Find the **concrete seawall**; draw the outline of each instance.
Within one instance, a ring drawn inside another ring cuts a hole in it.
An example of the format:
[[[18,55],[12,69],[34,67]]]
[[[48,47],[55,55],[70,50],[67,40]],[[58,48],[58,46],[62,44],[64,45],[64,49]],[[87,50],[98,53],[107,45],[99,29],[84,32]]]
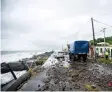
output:
[[[31,76],[31,72],[29,71],[27,72],[20,77],[16,80],[14,80],[10,83],[2,88],[0,89],[3,91],[17,91],[21,85],[25,83]],[[38,66],[34,68],[33,71],[34,73],[38,68]]]

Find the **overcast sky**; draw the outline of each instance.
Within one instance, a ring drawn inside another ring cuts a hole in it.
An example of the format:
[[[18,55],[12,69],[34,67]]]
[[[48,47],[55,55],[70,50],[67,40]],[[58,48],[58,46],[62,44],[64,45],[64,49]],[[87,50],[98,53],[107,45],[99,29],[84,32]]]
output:
[[[1,19],[2,29],[1,34],[2,50],[29,50],[46,51],[60,49],[62,48],[62,45],[64,45],[68,42],[69,43],[75,40],[88,40],[92,39],[92,31],[90,18],[92,17],[97,20],[108,24],[112,25],[112,0],[1,0],[1,8],[2,6],[1,13],[2,15]],[[103,37],[103,33],[100,32],[101,29],[105,27],[107,28],[106,31],[106,36],[112,36],[112,27],[110,27],[94,22],[96,37]]]

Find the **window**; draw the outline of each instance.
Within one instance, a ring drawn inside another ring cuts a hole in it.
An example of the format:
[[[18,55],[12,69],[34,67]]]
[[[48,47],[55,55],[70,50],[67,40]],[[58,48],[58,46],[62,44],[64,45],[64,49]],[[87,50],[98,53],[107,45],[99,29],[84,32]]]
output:
[[[99,53],[99,49],[97,47],[96,49],[96,53]]]
[[[112,48],[111,50],[111,58],[112,56]]]
[[[102,48],[100,48],[100,53],[102,53]]]

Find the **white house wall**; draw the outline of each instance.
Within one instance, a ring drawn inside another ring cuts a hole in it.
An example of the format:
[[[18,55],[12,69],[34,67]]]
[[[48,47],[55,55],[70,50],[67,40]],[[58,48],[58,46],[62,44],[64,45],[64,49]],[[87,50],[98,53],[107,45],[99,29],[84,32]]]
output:
[[[104,55],[104,46],[96,46],[96,51],[98,48],[98,54],[101,55],[102,55],[103,52]],[[110,50],[110,56],[112,56],[112,52],[111,51],[112,47],[108,46],[105,47],[105,48]],[[101,52],[101,47],[102,48],[102,54]]]

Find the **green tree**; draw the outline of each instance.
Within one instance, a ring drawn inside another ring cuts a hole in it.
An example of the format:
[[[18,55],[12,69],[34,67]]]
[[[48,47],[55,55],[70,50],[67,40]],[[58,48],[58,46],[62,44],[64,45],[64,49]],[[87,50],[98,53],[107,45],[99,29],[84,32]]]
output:
[[[112,36],[108,36],[110,37],[105,37],[105,41],[111,45],[112,45]],[[98,38],[94,41],[97,42],[95,44],[102,42],[104,42],[104,38]],[[93,45],[93,40],[90,40],[90,44]]]

